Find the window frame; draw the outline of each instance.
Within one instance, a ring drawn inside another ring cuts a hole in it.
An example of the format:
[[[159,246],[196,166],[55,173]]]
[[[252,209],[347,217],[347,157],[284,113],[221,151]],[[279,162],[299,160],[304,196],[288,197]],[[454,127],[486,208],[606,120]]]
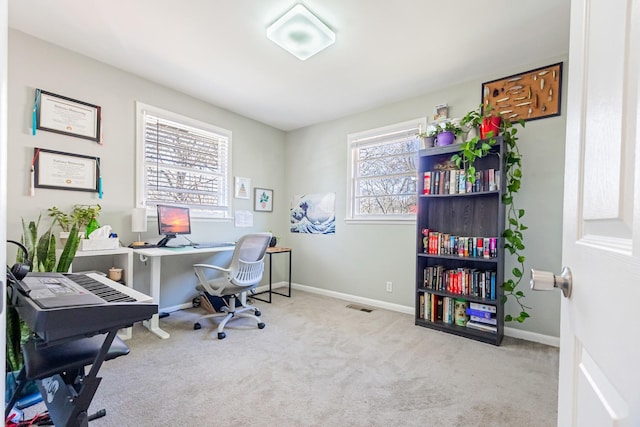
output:
[[[400,224],[415,223],[416,219],[415,213],[384,215],[364,215],[356,214],[355,209],[356,202],[355,201],[356,170],[354,162],[356,161],[356,150],[362,145],[361,141],[369,139],[372,140],[371,145],[375,144],[374,141],[382,139],[384,135],[388,135],[393,133],[408,132],[414,129],[416,134],[423,132],[427,127],[427,118],[423,117],[368,130],[347,134],[347,190],[346,211],[345,221],[350,223],[383,224]],[[417,158],[418,152],[423,147],[419,144],[416,153]],[[412,178],[417,179],[417,160],[416,163],[416,175]]]
[[[192,219],[219,221],[228,222],[232,220],[233,203],[232,158],[232,131],[214,125],[157,107],[136,101],[136,158],[135,193],[136,207],[145,207],[147,211],[147,216],[156,217],[157,213],[155,204],[149,206],[147,202],[145,156],[145,113],[191,127],[219,135],[228,139],[227,154],[226,181],[226,194],[227,210],[209,210],[190,207],[190,215]],[[176,205],[181,204],[176,201]]]

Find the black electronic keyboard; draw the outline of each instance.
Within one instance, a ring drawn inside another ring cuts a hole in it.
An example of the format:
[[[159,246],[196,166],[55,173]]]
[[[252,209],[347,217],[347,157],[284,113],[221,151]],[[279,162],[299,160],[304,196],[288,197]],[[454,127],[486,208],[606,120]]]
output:
[[[92,336],[130,326],[137,321],[148,320],[159,310],[150,297],[112,281],[95,273],[84,274],[30,273],[17,285],[13,285],[13,294],[11,298],[20,316],[42,341],[49,344],[66,340]]]
[[[97,374],[103,362],[129,353],[129,348],[116,335],[119,329],[130,326],[135,322],[150,319],[159,309],[150,297],[95,273],[79,274],[41,273],[29,273],[20,281],[10,280],[11,301],[20,316],[35,334],[23,346],[25,364],[19,373],[16,381],[17,387],[5,409],[6,418],[28,380],[35,380],[54,424],[67,427],[88,427],[88,421],[105,414],[104,410],[94,415],[88,415],[88,409],[101,381]],[[89,373],[84,371],[90,366]]]

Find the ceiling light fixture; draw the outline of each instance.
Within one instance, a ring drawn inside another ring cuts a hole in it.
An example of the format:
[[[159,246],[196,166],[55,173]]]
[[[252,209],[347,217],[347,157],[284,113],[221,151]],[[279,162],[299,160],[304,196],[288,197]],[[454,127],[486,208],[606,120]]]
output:
[[[335,42],[335,33],[307,9],[302,4],[298,4],[267,28],[267,37],[275,43],[301,60],[305,60],[331,45]]]

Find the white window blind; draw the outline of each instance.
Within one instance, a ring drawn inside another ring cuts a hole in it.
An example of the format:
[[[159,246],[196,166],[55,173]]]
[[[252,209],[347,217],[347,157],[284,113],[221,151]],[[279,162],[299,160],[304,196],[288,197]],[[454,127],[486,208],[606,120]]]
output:
[[[349,135],[350,181],[347,218],[357,220],[414,220],[416,201],[416,167],[419,142],[417,136],[426,126],[426,120],[421,119]]]
[[[160,204],[177,204],[190,207],[192,216],[224,218],[228,216],[229,208],[230,145],[231,133],[196,121],[178,116],[168,118],[149,109],[142,109],[141,114],[142,119],[143,147],[144,205],[150,207]]]

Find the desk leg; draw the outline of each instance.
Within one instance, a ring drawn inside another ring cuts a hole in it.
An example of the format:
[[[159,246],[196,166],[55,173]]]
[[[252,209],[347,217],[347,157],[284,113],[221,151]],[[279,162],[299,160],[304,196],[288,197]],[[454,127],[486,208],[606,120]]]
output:
[[[288,251],[289,255],[289,263],[288,268],[289,266],[288,273],[288,293],[286,294],[280,292],[274,291],[272,292],[274,293],[283,296],[287,297],[291,297],[291,280],[292,260],[292,251]],[[270,285],[271,283],[271,277],[270,279]]]
[[[269,290],[260,292],[257,293],[252,295],[251,297],[257,300],[264,302],[271,303],[272,295],[272,253],[266,252],[269,257]],[[256,295],[267,293],[268,291],[269,297],[269,299],[267,300],[257,297]]]
[[[149,257],[151,263],[150,280],[150,295],[153,299],[154,303],[159,305],[160,301],[161,266],[161,257]],[[170,334],[160,328],[159,323],[159,316],[156,312],[150,320],[143,323],[150,331],[162,339],[166,339],[170,337]]]

